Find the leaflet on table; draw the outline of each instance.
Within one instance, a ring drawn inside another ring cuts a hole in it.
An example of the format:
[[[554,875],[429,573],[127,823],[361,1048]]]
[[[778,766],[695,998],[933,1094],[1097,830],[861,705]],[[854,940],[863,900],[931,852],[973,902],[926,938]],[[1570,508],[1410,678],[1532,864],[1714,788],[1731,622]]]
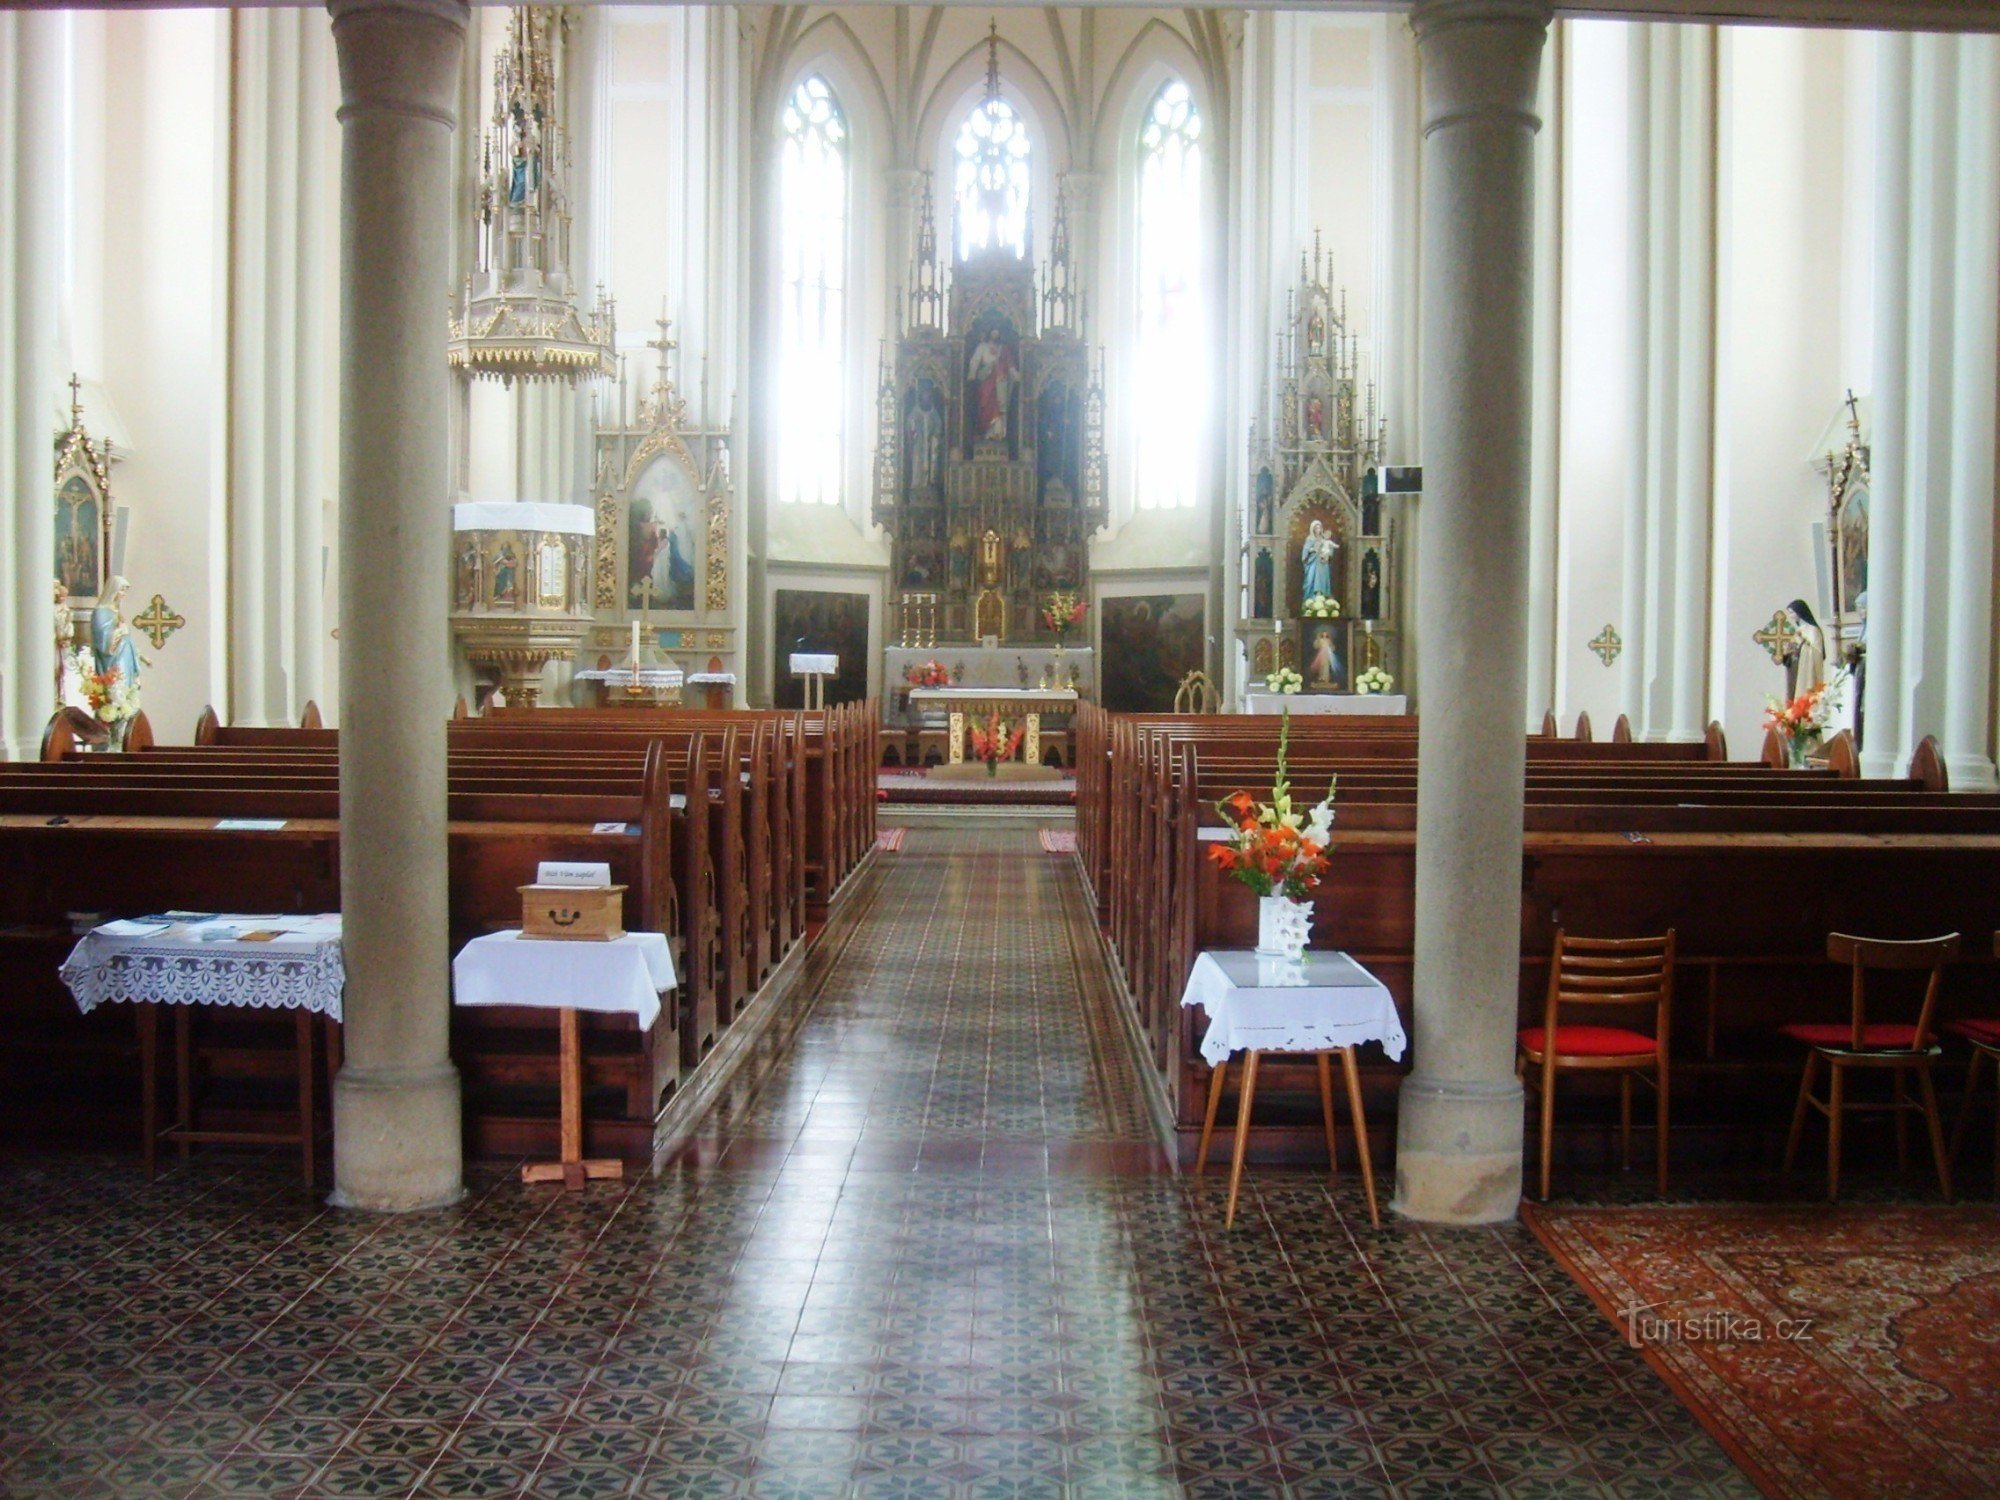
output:
[[[218,831],[278,831],[286,827],[286,819],[250,818],[224,818],[217,821],[214,826]]]

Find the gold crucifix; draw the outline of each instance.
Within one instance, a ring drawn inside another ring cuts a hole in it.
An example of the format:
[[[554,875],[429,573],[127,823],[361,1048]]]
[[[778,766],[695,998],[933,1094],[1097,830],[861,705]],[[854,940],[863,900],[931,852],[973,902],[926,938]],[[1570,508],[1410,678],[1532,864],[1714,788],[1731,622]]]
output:
[[[133,623],[150,639],[156,650],[162,649],[167,638],[187,624],[185,617],[171,610],[161,594],[155,593],[145,611],[135,616]]]
[[[1786,657],[1791,654],[1800,639],[1800,634],[1788,609],[1779,609],[1766,627],[1753,633],[1753,639],[1767,650],[1774,663],[1782,665]]]
[[[1588,643],[1588,649],[1593,651],[1607,668],[1611,667],[1622,652],[1623,643],[1622,638],[1612,624],[1607,624],[1595,638]]]

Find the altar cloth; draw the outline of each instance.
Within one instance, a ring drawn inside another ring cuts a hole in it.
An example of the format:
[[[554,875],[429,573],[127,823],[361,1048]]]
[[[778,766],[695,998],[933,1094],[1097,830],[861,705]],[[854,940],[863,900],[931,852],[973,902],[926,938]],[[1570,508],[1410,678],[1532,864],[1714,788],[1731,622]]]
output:
[[[1244,950],[1204,950],[1197,958],[1181,1001],[1184,1007],[1200,1005],[1210,1020],[1199,1049],[1210,1065],[1219,1066],[1236,1050],[1316,1052],[1379,1041],[1392,1061],[1402,1057],[1407,1042],[1392,995],[1376,978],[1343,952],[1308,951],[1300,961],[1268,957]]]
[[[665,934],[636,931],[608,941],[571,941],[524,938],[519,930],[506,930],[472,939],[453,960],[454,1003],[464,1006],[511,1005],[633,1014],[642,1030],[649,1029],[661,1014],[660,993],[675,987],[677,981]]]

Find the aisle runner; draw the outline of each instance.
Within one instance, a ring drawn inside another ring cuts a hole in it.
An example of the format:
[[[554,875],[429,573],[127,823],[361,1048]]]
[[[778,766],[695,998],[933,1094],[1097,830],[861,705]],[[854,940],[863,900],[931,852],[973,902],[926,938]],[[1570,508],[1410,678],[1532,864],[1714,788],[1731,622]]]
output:
[[[1948,1495],[1992,1492],[1991,1460],[2000,1440],[2000,1214],[1987,1207],[1712,1207],[1637,1209],[1547,1208],[1524,1204],[1522,1217],[1767,1494],[1790,1496]]]
[[[1075,853],[1077,847],[1075,830],[1041,829],[1039,833],[1041,846],[1044,851],[1051,854],[1064,855]]]
[[[907,827],[886,827],[879,829],[875,847],[878,851],[894,853],[900,851],[908,831]]]

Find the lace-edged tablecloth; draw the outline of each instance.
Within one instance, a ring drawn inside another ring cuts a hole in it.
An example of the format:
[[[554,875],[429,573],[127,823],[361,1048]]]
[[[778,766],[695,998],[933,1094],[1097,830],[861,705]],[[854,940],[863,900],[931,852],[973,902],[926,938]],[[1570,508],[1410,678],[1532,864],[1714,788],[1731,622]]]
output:
[[[1379,1041],[1392,1061],[1401,1057],[1407,1041],[1391,994],[1376,978],[1342,952],[1310,951],[1299,961],[1266,957],[1247,951],[1202,951],[1192,969],[1181,1004],[1201,1007],[1210,1020],[1199,1050],[1211,1066],[1220,1066],[1237,1050],[1313,1052]]]
[[[305,1009],[341,1020],[344,971],[340,916],[241,916],[107,923],[82,937],[58,971],[84,1014],[107,1002],[216,1005],[269,1009]],[[245,935],[271,933],[267,939]]]

